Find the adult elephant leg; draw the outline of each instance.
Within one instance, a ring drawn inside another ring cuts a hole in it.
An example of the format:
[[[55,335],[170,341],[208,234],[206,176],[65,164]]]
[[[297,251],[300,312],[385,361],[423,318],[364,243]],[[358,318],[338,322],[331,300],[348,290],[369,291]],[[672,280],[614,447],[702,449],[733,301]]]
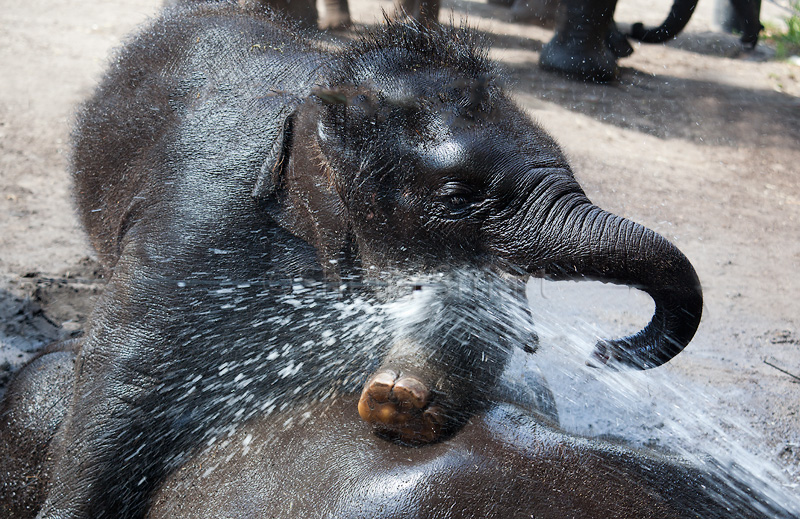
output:
[[[350,27],[352,23],[347,0],[325,0],[325,15],[324,20],[322,23],[322,28],[334,30]]]
[[[742,33],[741,42],[745,48],[752,49],[756,46],[759,34],[764,28],[760,21],[760,0],[731,0],[731,3],[738,19]]]
[[[416,20],[424,26],[429,26],[438,22],[438,17],[440,9],[440,0],[399,0],[397,6],[399,11]]]
[[[543,48],[540,59],[540,64],[543,68],[560,72],[572,77],[597,82],[607,82],[613,80],[617,74],[616,56],[607,45],[608,34],[613,22],[616,0],[564,0],[559,6],[556,21],[556,32],[552,40]]]

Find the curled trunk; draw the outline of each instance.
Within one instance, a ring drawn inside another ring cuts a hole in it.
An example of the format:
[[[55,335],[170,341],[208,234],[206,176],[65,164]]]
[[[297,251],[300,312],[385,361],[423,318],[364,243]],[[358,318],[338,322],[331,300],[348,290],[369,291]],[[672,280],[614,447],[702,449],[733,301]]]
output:
[[[603,363],[613,361],[644,369],[659,366],[678,354],[691,340],[700,322],[703,301],[699,280],[690,262],[677,248],[657,233],[634,222],[602,210],[581,196],[574,198],[564,206],[552,209],[542,225],[543,231],[537,234],[537,239],[544,239],[544,248],[538,245],[527,253],[526,270],[532,274],[538,274],[554,280],[586,279],[630,286],[643,290],[651,296],[655,304],[654,317],[646,327],[636,334],[620,339],[599,342],[594,353],[595,359]],[[538,215],[528,215],[534,219],[538,219]]]

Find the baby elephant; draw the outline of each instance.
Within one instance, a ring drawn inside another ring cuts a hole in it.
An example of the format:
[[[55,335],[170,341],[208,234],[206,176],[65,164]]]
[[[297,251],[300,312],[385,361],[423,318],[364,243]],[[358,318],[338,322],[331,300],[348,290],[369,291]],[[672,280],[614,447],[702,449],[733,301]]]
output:
[[[593,361],[647,369],[668,361],[689,343],[700,321],[702,297],[698,279],[688,260],[672,245],[650,230],[599,209],[588,200],[555,142],[508,99],[483,46],[469,30],[390,23],[338,48],[288,32],[272,15],[223,2],[180,7],[154,22],[126,45],[83,110],[74,137],[73,172],[76,203],[92,244],[110,276],[76,358],[74,394],[65,418],[60,452],[40,517],[141,517],[160,481],[198,451],[222,441],[245,421],[359,388],[366,381],[358,411],[382,433],[405,443],[432,443],[454,432],[479,409],[514,349],[526,346],[524,299],[509,280],[533,274],[556,279],[595,279],[642,288],[656,301],[654,319],[636,336],[599,343]]]

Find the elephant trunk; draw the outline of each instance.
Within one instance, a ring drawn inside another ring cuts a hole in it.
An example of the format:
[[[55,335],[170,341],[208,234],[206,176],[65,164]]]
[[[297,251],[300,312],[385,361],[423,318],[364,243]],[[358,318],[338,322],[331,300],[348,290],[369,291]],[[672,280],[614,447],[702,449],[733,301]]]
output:
[[[675,0],[667,17],[661,25],[655,28],[647,28],[641,23],[636,23],[632,25],[629,36],[645,43],[663,43],[673,38],[683,30],[689,21],[697,4],[697,0]]]
[[[529,250],[524,264],[528,273],[541,275],[553,280],[586,279],[630,286],[643,290],[651,296],[655,304],[654,316],[648,325],[638,333],[621,339],[599,342],[594,353],[595,359],[603,363],[613,360],[641,369],[656,367],[668,361],[682,350],[692,338],[699,324],[702,311],[702,292],[698,278],[688,259],[673,245],[656,233],[634,222],[607,212],[593,205],[581,195],[568,200],[568,207],[553,208],[545,219],[543,229],[557,229],[557,231],[539,233],[537,240],[545,236],[545,245],[535,247],[536,252]]]

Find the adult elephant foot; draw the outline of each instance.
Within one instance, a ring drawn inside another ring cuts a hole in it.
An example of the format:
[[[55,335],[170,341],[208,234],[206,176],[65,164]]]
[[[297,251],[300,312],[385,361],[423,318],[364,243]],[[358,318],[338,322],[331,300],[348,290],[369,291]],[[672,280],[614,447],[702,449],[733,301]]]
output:
[[[590,2],[583,0],[563,0],[559,6],[556,18],[556,32],[552,40],[543,47],[539,64],[545,69],[560,72],[568,76],[594,82],[609,82],[617,77],[618,70],[616,60],[618,56],[607,44],[617,0],[598,0]]]
[[[325,0],[325,16],[320,24],[320,28],[324,30],[341,30],[346,29],[352,26],[352,22],[349,10],[349,6],[347,0]]]
[[[408,17],[415,20],[420,24],[427,27],[437,24],[441,5],[441,0],[397,0],[395,3],[397,10],[398,18]]]
[[[437,404],[432,392],[424,381],[413,375],[399,374],[393,370],[385,369],[379,371],[369,379],[364,388],[358,404],[358,410],[361,418],[370,423],[379,434],[407,443],[416,444],[431,443],[441,438],[445,431],[445,410]]]

